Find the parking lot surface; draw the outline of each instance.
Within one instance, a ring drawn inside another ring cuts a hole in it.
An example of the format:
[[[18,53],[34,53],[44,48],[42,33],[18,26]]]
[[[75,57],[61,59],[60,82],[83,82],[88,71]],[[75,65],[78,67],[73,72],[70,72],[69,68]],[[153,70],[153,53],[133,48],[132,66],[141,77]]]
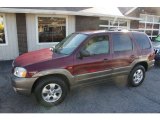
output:
[[[160,112],[160,69],[159,67],[155,67],[146,73],[146,77],[144,83],[140,86],[135,88],[129,87],[126,85],[127,81],[126,80],[121,78],[121,79],[113,81],[108,80],[106,83],[93,85],[91,86],[86,86],[82,87],[82,86],[72,90],[67,97],[64,102],[59,105],[53,107],[47,108],[42,106],[37,103],[34,96],[29,96],[19,95],[14,92],[12,87],[11,84],[10,78],[11,66],[12,61],[7,61],[5,62],[0,62],[0,112],[3,113],[147,113]]]

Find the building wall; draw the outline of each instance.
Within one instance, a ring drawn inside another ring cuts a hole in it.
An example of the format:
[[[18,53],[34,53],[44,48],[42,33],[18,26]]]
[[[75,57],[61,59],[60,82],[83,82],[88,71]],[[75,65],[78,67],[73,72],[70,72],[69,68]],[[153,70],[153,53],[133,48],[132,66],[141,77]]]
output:
[[[138,8],[133,11],[135,12],[132,12],[128,15],[126,16],[135,17],[139,18],[140,14],[140,9]]]
[[[76,31],[92,30],[98,30],[99,28],[99,17],[95,17],[81,16],[76,16]]]
[[[68,16],[68,35],[75,32],[76,31],[75,28],[75,16]]]
[[[38,43],[38,28],[37,17],[38,15],[32,14],[26,14],[26,19],[27,33],[27,37],[28,51],[32,51],[37,50],[44,48],[48,48],[56,44],[54,43]],[[63,16],[67,18],[66,29],[67,29],[66,31],[66,35],[68,35],[74,32],[75,32],[75,16]],[[60,15],[39,15],[40,16],[57,16],[57,17]]]
[[[18,49],[18,45],[17,40],[18,42],[17,35],[16,19],[16,15],[15,14],[7,13],[5,14],[4,15],[6,32],[5,34],[6,38],[6,42],[8,42],[4,45],[0,45],[0,60],[8,60],[15,59],[19,54]]]
[[[158,11],[160,11],[160,7],[139,7],[139,13],[144,14],[155,15],[160,16],[160,12]]]
[[[160,16],[160,8],[158,7],[138,7],[138,8],[126,16],[136,17],[140,17],[140,14],[144,14],[155,15]]]
[[[18,42],[19,54],[26,53],[28,50],[27,43],[27,39],[26,24],[26,17],[24,13],[18,13],[17,12],[16,17],[17,30]]]
[[[129,16],[134,17],[138,17],[142,19],[139,21],[131,21],[131,29],[134,30],[142,32],[144,32],[152,39],[150,40],[154,40],[157,35],[160,34],[160,16],[159,18],[160,14],[160,8],[156,7],[138,7],[137,9],[128,15]]]

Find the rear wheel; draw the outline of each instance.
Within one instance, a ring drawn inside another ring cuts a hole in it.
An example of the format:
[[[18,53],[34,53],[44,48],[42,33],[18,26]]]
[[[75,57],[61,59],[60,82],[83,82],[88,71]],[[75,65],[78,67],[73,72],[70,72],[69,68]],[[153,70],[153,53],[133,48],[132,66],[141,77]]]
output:
[[[68,87],[62,79],[57,77],[49,77],[45,78],[41,81],[40,81],[36,87],[34,92],[37,99],[42,105],[47,106],[51,106],[56,105],[60,103],[64,100],[67,95],[68,91]]]
[[[137,66],[133,68],[129,75],[128,79],[129,81],[129,85],[135,87],[139,86],[144,80],[145,76],[145,68],[141,65],[137,65]]]

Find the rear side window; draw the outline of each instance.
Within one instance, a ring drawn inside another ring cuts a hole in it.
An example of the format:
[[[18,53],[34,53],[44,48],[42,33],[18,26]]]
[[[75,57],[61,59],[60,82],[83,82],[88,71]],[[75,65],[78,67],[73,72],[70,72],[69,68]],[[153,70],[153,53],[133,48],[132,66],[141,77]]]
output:
[[[129,51],[133,49],[132,42],[128,34],[113,34],[112,37],[113,42],[113,46],[114,52],[123,51]]]
[[[149,39],[145,34],[141,34],[133,33],[133,35],[137,44],[139,44],[139,45],[141,49],[147,49],[151,47],[149,40]]]

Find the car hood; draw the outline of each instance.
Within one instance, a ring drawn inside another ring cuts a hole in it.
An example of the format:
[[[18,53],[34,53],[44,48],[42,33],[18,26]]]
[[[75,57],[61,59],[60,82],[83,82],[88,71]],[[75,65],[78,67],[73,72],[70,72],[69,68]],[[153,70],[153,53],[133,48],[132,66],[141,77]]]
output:
[[[14,66],[25,66],[40,62],[41,62],[53,59],[53,58],[57,58],[59,56],[51,51],[50,50],[49,48],[45,48],[47,49],[43,49],[35,51],[30,52],[23,54],[16,58],[14,62]]]

